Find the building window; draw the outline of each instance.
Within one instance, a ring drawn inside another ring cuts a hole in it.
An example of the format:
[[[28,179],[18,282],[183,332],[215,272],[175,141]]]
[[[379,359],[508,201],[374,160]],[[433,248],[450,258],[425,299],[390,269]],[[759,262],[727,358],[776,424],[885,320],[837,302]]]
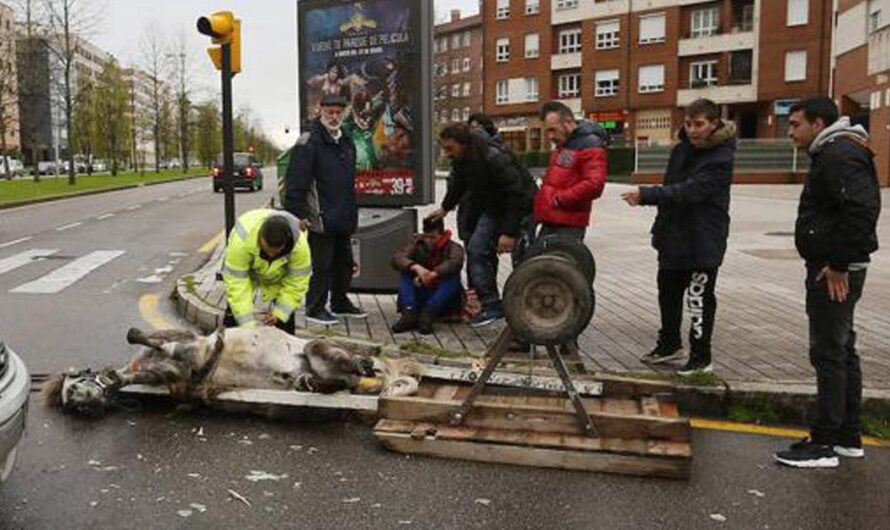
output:
[[[801,50],[799,51],[788,51],[785,55],[785,82],[802,81],[806,80],[807,59],[807,50]]]
[[[787,26],[791,26],[806,25],[808,22],[809,0],[787,0]]]
[[[446,62],[442,64],[441,72],[442,70],[442,75],[448,75],[449,72],[448,67],[448,63]]]
[[[451,72],[456,73],[460,72],[461,67],[461,63],[459,58],[453,58],[451,64]]]
[[[448,51],[448,41],[447,37],[444,37],[439,40],[439,50],[440,52],[444,52]]]
[[[868,31],[870,34],[878,31],[881,27],[882,20],[881,19],[882,9],[878,9],[873,12],[869,14],[868,23]]]
[[[664,65],[648,65],[646,66],[641,66],[638,71],[639,85],[639,93],[645,93],[660,92],[664,90]]]
[[[532,101],[530,102],[538,101],[539,97],[539,90],[538,79],[533,77],[525,77],[526,101]]]
[[[469,107],[465,107],[462,112],[462,121],[466,123],[469,119],[470,113],[470,109]]]
[[[665,28],[665,14],[660,14],[640,17],[640,34],[639,43],[643,44],[664,42],[666,33]]]
[[[729,59],[729,84],[750,84],[752,81],[753,50],[739,50],[730,52]]]
[[[617,95],[619,84],[619,70],[616,69],[610,70],[597,71],[595,75],[595,97],[605,97]]]
[[[510,0],[497,0],[496,11],[496,19],[504,19],[509,18],[510,12]]]
[[[618,48],[620,45],[620,22],[616,20],[617,21],[611,21],[599,23],[596,26],[596,49],[600,50]]]
[[[690,64],[690,79],[689,77],[690,88],[700,88],[708,86],[712,86],[717,84],[717,60],[708,61],[694,62]]]
[[[576,8],[578,5],[578,0],[556,0],[556,6],[557,10],[572,9]]]
[[[719,18],[719,11],[717,7],[709,8],[692,11],[691,16],[691,37],[695,38],[711,36],[717,33]]]
[[[576,53],[581,51],[581,29],[577,28],[574,29],[564,30],[559,33],[559,54],[565,54]]]
[[[469,97],[471,94],[471,83],[469,82],[464,82],[463,84],[462,93],[463,97]]]
[[[525,14],[528,15],[538,14],[540,11],[540,0],[525,0]]]
[[[496,104],[506,104],[509,100],[509,94],[508,81],[504,80],[500,80],[496,82]]]
[[[451,95],[453,98],[460,97],[461,91],[461,85],[459,84],[453,84],[451,88]]]
[[[463,33],[462,37],[463,43],[463,47],[467,48],[471,46],[471,42],[472,36],[470,31],[467,31]]]
[[[461,35],[460,33],[456,33],[451,36],[451,48],[454,50],[459,49],[461,46]]]
[[[501,38],[496,41],[496,62],[507,62],[510,57],[509,38]]]
[[[460,109],[454,108],[451,113],[451,118],[453,122],[457,122],[461,121],[461,118]]]
[[[442,124],[448,123],[449,119],[448,120],[449,114],[447,109],[441,111],[440,120]]]
[[[471,68],[471,62],[470,58],[464,58],[463,60],[462,67],[462,71],[465,72],[469,72]]]
[[[525,58],[535,58],[539,57],[539,43],[540,39],[538,34],[529,34],[525,36]]]
[[[558,77],[558,97],[561,99],[576,98],[580,96],[581,73],[574,73],[572,74],[563,74]]]

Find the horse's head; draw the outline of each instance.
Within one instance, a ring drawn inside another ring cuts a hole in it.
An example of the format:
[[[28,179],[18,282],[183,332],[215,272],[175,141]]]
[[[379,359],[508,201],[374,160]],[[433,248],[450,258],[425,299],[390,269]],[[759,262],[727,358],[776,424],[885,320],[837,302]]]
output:
[[[114,371],[109,369],[99,372],[89,369],[85,369],[78,372],[70,371],[56,376],[45,383],[42,393],[46,404],[59,408],[64,412],[93,417],[103,416],[107,409],[110,396],[118,387]]]

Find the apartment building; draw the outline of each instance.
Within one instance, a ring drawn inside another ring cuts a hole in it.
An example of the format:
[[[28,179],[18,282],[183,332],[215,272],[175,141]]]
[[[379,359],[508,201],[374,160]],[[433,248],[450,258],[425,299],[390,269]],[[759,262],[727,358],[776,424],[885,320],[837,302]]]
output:
[[[14,11],[10,6],[0,2],[0,75],[2,79],[0,83],[0,132],[5,138],[0,139],[0,148],[5,145],[6,151],[13,153],[19,150],[21,146],[19,121],[18,100],[18,88],[16,64],[16,49]]]
[[[493,87],[485,97],[485,108],[510,133],[512,147],[522,150],[540,150],[542,132],[535,112],[546,99],[562,99],[578,116],[596,119],[604,125],[618,142],[668,142],[683,120],[682,107],[702,96],[720,103],[724,117],[737,121],[742,138],[783,138],[787,130],[787,110],[793,101],[816,94],[828,94],[830,81],[832,0],[487,0],[482,13],[485,33],[486,86]]]
[[[876,155],[875,162],[879,178],[883,186],[890,186],[890,0],[837,0],[836,25],[832,44],[833,96],[840,106],[843,113],[849,115],[868,129],[871,137],[871,146]]]
[[[442,124],[459,121],[466,121],[471,113],[482,111],[484,88],[482,50],[483,46],[482,27],[482,17],[478,15],[461,18],[461,10],[451,10],[449,22],[435,25],[435,51],[434,84],[435,88],[434,109],[434,122]]]

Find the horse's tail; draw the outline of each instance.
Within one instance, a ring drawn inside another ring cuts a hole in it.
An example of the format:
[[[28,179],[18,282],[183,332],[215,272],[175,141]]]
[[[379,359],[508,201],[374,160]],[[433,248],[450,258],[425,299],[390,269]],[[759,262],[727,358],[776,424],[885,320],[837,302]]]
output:
[[[40,394],[42,403],[46,408],[55,409],[62,409],[62,392],[65,375],[63,374],[56,374],[44,381],[41,386]]]

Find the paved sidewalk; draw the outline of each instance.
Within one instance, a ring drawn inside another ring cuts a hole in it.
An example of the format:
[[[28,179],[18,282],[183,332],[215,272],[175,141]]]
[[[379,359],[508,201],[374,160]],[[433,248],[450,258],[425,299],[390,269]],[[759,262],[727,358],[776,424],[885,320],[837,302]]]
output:
[[[814,373],[808,362],[807,323],[804,308],[803,267],[793,247],[793,228],[800,186],[734,186],[730,247],[717,281],[718,311],[713,346],[717,373],[728,381],[758,383],[783,386],[812,385]],[[593,222],[586,241],[597,257],[597,303],[594,321],[578,341],[585,361],[592,369],[616,372],[643,372],[653,370],[637,360],[654,345],[659,325],[656,292],[656,256],[649,244],[648,231],[655,213],[654,209],[631,209],[618,199],[626,185],[608,185],[604,196],[595,203]],[[890,250],[884,249],[875,254],[856,317],[865,387],[885,391],[890,385]],[[461,323],[439,324],[435,336],[428,337],[412,334],[391,335],[387,327],[397,318],[394,295],[360,295],[354,295],[355,302],[371,314],[366,322],[351,322],[331,328],[335,332],[383,343],[424,341],[445,349],[481,353],[500,331],[497,325],[476,331]],[[212,328],[217,321],[224,292],[215,277],[219,252],[191,279],[179,281],[194,295],[179,304],[188,320]],[[890,193],[884,189],[884,214],[878,234],[882,245],[890,245]],[[502,283],[510,273],[509,263],[503,257],[499,274]],[[442,197],[444,183],[438,181],[438,196]]]

